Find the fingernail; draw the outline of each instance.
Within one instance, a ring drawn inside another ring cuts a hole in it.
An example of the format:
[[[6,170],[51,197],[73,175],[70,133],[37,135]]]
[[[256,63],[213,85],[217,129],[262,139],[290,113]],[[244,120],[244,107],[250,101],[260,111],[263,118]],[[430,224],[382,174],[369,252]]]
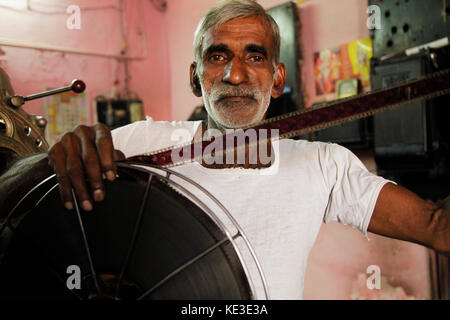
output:
[[[86,200],[82,202],[82,206],[85,211],[90,211],[92,210],[92,206],[90,202],[91,201]]]
[[[102,201],[104,199],[104,195],[102,190],[100,189],[96,189],[93,193],[94,200],[98,202],[98,201]]]
[[[73,208],[73,207],[72,203],[68,201],[69,202],[65,202],[64,205],[67,210],[72,210]]]
[[[113,181],[114,180],[116,176],[112,170],[110,170],[106,172],[106,176],[109,181]]]

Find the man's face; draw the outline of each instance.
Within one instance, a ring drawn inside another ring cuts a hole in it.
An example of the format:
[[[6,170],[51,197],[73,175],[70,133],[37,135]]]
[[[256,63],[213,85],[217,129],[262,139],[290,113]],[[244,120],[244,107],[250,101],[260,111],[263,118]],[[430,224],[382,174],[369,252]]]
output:
[[[215,31],[211,28],[205,33],[203,41],[202,63],[198,70],[204,102],[209,116],[220,128],[237,128],[253,124],[263,120],[269,104],[273,86],[275,72],[273,63],[274,43],[270,27],[261,17],[255,16],[233,19],[221,25],[219,29]]]

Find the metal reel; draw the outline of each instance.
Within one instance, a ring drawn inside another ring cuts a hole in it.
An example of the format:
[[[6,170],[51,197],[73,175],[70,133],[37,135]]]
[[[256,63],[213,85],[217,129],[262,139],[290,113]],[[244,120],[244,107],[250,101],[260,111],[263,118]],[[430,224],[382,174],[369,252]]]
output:
[[[112,182],[105,181],[106,197],[103,202],[95,204],[93,212],[83,212],[77,205],[73,211],[68,211],[62,206],[55,176],[49,177],[34,188],[16,205],[0,229],[0,299],[77,299],[108,300],[182,299],[229,299],[234,300],[255,298],[248,276],[245,262],[233,242],[239,237],[246,237],[240,232],[232,236],[205,213],[206,207],[198,205],[174,189],[175,182],[170,178],[171,171],[166,169],[166,177],[160,175],[157,171],[120,164],[116,181]],[[75,270],[79,270],[80,280],[77,287]],[[264,284],[264,278],[261,271],[260,276]]]

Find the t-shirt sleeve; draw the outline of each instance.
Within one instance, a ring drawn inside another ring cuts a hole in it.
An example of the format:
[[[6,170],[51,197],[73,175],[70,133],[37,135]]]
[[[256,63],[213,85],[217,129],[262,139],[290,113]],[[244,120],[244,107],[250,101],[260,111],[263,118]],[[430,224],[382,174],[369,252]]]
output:
[[[324,223],[334,221],[357,228],[367,237],[367,229],[379,194],[383,186],[390,181],[384,178],[369,172],[362,162],[349,150],[336,144],[328,143],[324,148],[321,156],[324,161],[321,161],[324,165],[322,169],[327,187],[330,192],[329,198],[324,217]]]

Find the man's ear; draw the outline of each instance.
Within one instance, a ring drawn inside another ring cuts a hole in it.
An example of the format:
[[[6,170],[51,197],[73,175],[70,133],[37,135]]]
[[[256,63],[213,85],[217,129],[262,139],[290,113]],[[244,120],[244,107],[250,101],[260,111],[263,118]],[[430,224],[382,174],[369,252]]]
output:
[[[192,62],[190,66],[190,84],[192,91],[193,92],[195,96],[200,97],[202,96],[202,92],[200,82],[198,77],[196,74],[197,63],[196,62]]]
[[[282,63],[278,63],[276,67],[277,69],[276,73],[277,72],[273,85],[271,93],[272,98],[278,98],[283,93],[286,81],[286,69],[284,64]]]

